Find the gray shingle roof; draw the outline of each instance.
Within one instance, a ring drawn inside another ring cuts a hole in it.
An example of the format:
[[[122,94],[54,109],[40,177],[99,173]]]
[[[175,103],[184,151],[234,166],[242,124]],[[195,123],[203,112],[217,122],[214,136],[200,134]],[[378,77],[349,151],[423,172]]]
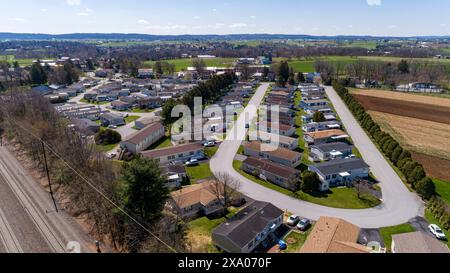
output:
[[[259,234],[275,219],[284,214],[283,211],[271,204],[266,202],[255,201],[223,224],[213,230],[213,234],[217,234],[226,237],[235,244],[241,248],[245,246]]]
[[[340,142],[336,142],[334,143],[329,143],[311,146],[311,149],[315,148],[325,153],[328,153],[334,151],[341,151],[351,149],[354,147],[346,143]]]
[[[362,159],[358,158],[351,158],[349,159],[340,159],[334,160],[327,162],[314,165],[312,166],[315,168],[319,171],[324,175],[330,175],[353,170],[364,168],[369,168],[369,164],[368,166]]]

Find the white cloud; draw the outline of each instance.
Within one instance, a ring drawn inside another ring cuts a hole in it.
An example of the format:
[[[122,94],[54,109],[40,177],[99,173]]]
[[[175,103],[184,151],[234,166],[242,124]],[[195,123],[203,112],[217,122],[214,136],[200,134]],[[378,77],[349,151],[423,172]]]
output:
[[[256,16],[253,15],[249,17],[252,19],[256,19]]]
[[[153,30],[159,30],[163,31],[166,30],[176,30],[185,29],[189,28],[185,25],[152,25],[147,27],[146,28],[146,29]]]
[[[84,10],[88,13],[92,13],[94,11],[92,9],[88,8],[87,8]]]
[[[48,12],[48,9],[44,8],[40,9],[41,12]]]
[[[80,6],[81,4],[81,0],[66,0],[66,3],[70,6]]]
[[[85,12],[81,12],[77,14],[79,15],[77,16],[89,16],[89,13]]]
[[[232,24],[228,27],[233,28],[240,28],[247,27],[247,24],[243,23],[234,23],[236,24]]]
[[[144,19],[140,19],[139,21],[138,19],[138,23],[143,25],[147,25],[150,23],[148,21]]]
[[[200,16],[194,16],[193,19],[198,20],[200,19]]]
[[[212,9],[213,12],[217,12],[218,10],[214,8],[215,9]]]
[[[382,0],[366,0],[368,5],[371,6],[381,6],[382,2]]]

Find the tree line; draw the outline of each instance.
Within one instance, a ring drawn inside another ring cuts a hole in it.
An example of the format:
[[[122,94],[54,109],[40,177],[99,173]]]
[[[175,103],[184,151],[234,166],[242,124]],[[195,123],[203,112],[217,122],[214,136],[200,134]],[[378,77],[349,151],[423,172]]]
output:
[[[411,153],[400,145],[392,136],[381,129],[380,125],[375,122],[370,115],[366,112],[364,108],[344,86],[335,80],[333,87],[346,104],[361,125],[372,138],[379,148],[390,161],[393,165],[397,167],[403,175],[410,186],[426,201],[427,201],[431,211],[435,214],[437,218],[446,229],[450,228],[450,207],[436,192],[435,184],[432,179],[428,177],[423,166],[419,163],[412,159]]]

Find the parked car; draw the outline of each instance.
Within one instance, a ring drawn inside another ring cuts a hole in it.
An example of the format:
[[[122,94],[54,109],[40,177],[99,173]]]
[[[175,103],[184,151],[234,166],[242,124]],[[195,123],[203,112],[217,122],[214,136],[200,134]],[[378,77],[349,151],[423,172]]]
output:
[[[297,228],[302,231],[306,231],[311,225],[311,221],[308,219],[303,219],[297,224]]]
[[[199,163],[198,159],[191,159],[184,164],[187,166],[195,166],[199,164]]]
[[[245,129],[249,129],[250,127],[251,126],[247,123],[245,126]]]
[[[247,202],[245,198],[236,198],[231,201],[231,204],[233,207],[237,207],[238,208],[243,206]]]
[[[446,239],[446,237],[442,230],[441,231],[440,227],[434,224],[432,224],[428,226],[428,227],[430,231],[437,239],[444,240]]]
[[[111,129],[116,129],[119,128],[115,125],[109,125],[108,128]]]
[[[213,147],[217,144],[213,141],[207,141],[204,145],[204,147]]]
[[[288,225],[291,226],[296,226],[299,221],[300,221],[300,217],[295,215],[291,215],[293,216],[290,216],[287,222]]]
[[[106,154],[106,156],[108,159],[112,159],[116,157],[117,155],[117,154],[113,152],[110,152]]]

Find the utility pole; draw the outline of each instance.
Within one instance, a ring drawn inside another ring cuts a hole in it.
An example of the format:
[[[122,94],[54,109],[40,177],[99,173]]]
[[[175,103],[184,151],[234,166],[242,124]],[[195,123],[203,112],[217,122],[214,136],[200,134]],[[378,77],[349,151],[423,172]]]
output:
[[[47,161],[46,154],[45,146],[43,141],[41,138],[41,144],[43,152],[44,160],[45,164],[45,168],[48,180],[49,185],[49,189],[52,200],[54,204],[55,209],[58,214],[58,208],[53,194],[52,187],[49,172]]]

